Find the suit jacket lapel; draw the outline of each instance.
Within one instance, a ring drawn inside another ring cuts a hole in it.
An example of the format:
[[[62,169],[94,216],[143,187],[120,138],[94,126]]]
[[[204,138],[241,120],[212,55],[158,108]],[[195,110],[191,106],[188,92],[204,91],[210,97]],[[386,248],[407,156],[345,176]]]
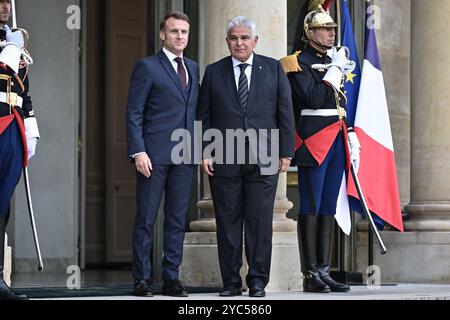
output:
[[[186,94],[182,88],[178,76],[173,67],[171,63],[163,51],[162,50],[159,52],[159,56],[162,64],[166,71],[175,83],[178,89],[186,102],[187,102],[187,98]]]
[[[231,56],[230,57],[226,59],[223,65],[223,72],[224,82],[227,89],[234,105],[240,112],[244,112],[243,111],[238,99],[238,94],[236,86],[235,76]]]
[[[253,62],[251,79],[249,95],[247,107],[247,112],[250,112],[250,110],[256,100],[258,91],[259,91],[259,84],[261,83],[262,79],[259,78],[262,77],[263,66],[260,64],[260,60],[259,58],[255,53]]]

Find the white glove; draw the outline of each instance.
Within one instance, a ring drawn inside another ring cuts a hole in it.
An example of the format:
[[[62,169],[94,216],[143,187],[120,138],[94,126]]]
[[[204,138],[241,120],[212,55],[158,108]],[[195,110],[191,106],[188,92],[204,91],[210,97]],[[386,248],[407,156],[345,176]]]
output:
[[[28,160],[29,160],[35,155],[37,142],[38,139],[36,138],[30,138],[32,139],[27,139],[28,153]]]
[[[316,64],[311,67],[314,69],[324,69],[328,71],[323,80],[329,83],[339,92],[341,85],[343,79],[343,75],[353,72],[356,67],[356,63],[354,61],[350,61],[347,56],[350,54],[347,47],[343,47],[338,50],[334,47],[331,54],[332,63],[327,65]]]
[[[38,139],[40,139],[40,135],[37,123],[36,118],[32,117],[29,117],[24,120],[25,131],[27,140],[28,150],[28,159],[31,159],[35,154],[37,142]]]
[[[358,138],[355,132],[350,132],[348,133],[348,137],[350,148],[350,157],[354,167],[356,173],[358,173],[360,164],[360,154],[361,146]]]
[[[10,26],[6,25],[5,24],[4,29],[6,32],[6,42],[9,43],[15,44],[19,49],[23,49],[25,42],[24,37],[22,32],[18,30],[13,32],[9,27]]]
[[[346,51],[342,49],[338,51],[336,48],[333,48],[332,57],[332,63],[328,67],[328,71],[322,80],[329,83],[339,92],[343,78],[344,72],[344,68],[348,61],[346,54]]]
[[[331,64],[323,64],[317,63],[312,65],[312,69],[323,69],[328,70],[332,67],[337,67],[345,74],[352,72],[356,67],[356,62],[350,60],[346,57],[350,55],[350,50],[346,47],[342,47],[338,50],[334,46],[333,49],[327,51],[327,55],[331,58]]]
[[[40,139],[40,135],[38,127],[36,118],[34,117],[27,117],[29,118],[25,118],[24,123],[25,131],[27,139],[35,138]]]
[[[10,28],[5,24],[4,29],[6,32],[6,43],[2,43],[3,49],[0,53],[0,62],[1,62],[7,65],[17,73],[19,72],[19,66],[21,58],[22,51],[24,44],[24,38],[22,32],[18,31],[12,32]]]
[[[343,71],[345,70],[345,68],[349,61],[348,56],[347,58],[348,49],[347,49],[343,47],[338,50],[335,46],[333,49],[332,56],[332,65],[336,66]]]

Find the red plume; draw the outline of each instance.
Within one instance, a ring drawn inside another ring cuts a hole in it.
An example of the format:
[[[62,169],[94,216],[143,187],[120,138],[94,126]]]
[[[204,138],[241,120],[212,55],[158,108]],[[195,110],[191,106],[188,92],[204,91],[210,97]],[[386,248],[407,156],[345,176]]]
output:
[[[330,6],[334,0],[325,0],[324,4],[322,6],[324,10],[328,12],[330,7]]]

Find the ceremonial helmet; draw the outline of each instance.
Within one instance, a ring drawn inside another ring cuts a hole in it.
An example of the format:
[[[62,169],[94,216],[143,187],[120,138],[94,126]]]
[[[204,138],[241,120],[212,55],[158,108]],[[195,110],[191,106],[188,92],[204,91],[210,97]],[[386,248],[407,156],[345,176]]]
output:
[[[305,18],[304,23],[304,35],[310,40],[314,40],[312,34],[311,29],[320,27],[331,28],[336,28],[337,25],[329,14],[320,6],[315,10],[309,12]]]

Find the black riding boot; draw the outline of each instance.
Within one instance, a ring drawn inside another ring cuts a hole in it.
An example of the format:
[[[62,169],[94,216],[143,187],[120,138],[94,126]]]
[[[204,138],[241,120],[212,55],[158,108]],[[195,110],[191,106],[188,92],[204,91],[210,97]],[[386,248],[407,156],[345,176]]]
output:
[[[330,292],[330,288],[321,279],[317,270],[316,249],[316,223],[317,217],[312,215],[299,215],[297,228],[301,265],[301,270],[304,276],[303,283],[303,292],[326,293]]]
[[[7,285],[4,281],[3,275],[4,267],[4,254],[5,256],[4,249],[5,243],[6,221],[6,216],[2,216],[4,217],[0,217],[0,300],[27,300],[27,297],[24,295],[16,295]]]
[[[318,270],[321,280],[325,283],[330,287],[332,292],[346,292],[350,290],[350,288],[347,284],[343,284],[335,281],[330,277],[330,264],[331,252],[332,238],[334,226],[334,216],[322,215],[318,217],[317,226],[317,263]]]

